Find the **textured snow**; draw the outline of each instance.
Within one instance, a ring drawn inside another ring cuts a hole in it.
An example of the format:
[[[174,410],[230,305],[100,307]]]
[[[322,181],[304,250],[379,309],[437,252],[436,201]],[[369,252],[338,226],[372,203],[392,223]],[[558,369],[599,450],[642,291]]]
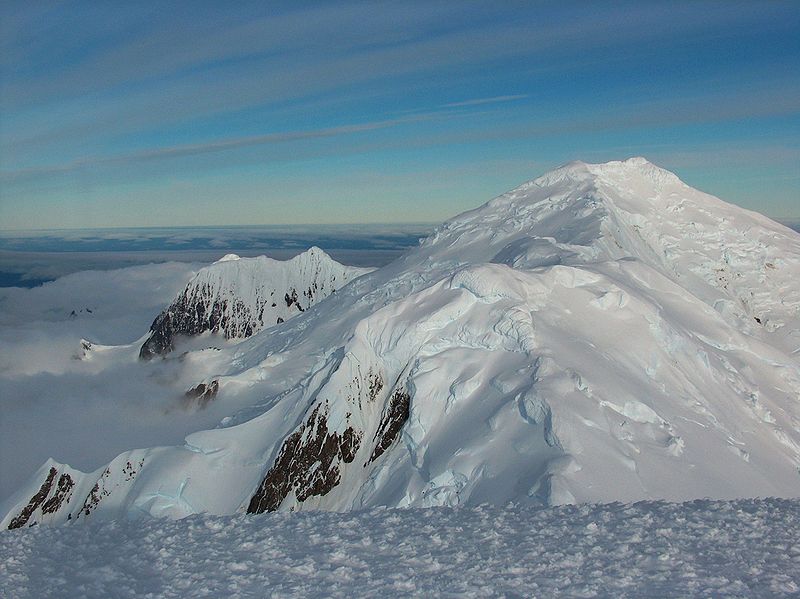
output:
[[[0,596],[10,599],[82,598],[257,597],[449,596],[468,597],[791,597],[800,594],[800,501],[767,499],[724,502],[703,500],[682,504],[643,502],[635,504],[588,505],[538,509],[520,506],[394,510],[374,509],[344,514],[320,512],[219,517],[198,515],[177,521],[113,522],[51,529],[39,527],[0,534]]]
[[[300,501],[295,487],[282,499],[279,510],[321,509],[343,511],[381,506],[408,507],[519,503],[533,506],[569,503],[800,495],[800,234],[687,186],[674,175],[640,158],[600,165],[570,163],[445,223],[415,249],[388,266],[358,278],[292,320],[216,352],[188,352],[182,359],[203,381],[221,381],[215,408],[228,411],[218,428],[188,435],[183,446],[149,448],[136,454],[143,464],[129,484],[117,486],[86,520],[151,516],[179,518],[196,513],[231,514],[243,511],[280,454],[283,444],[317,410],[326,415],[327,433],[357,432],[363,440],[349,462],[333,460],[336,484]],[[381,418],[393,393],[410,395],[408,420],[379,459],[371,460]],[[42,486],[42,470],[0,509],[4,528]],[[35,517],[37,523],[59,523],[80,512],[85,499],[75,492],[58,511]],[[93,486],[106,470],[99,464],[78,486]],[[212,266],[238,268],[244,259]]]

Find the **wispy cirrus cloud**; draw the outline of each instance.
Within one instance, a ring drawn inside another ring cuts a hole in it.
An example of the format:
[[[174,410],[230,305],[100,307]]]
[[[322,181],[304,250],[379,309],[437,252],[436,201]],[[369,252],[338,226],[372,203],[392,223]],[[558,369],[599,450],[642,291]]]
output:
[[[341,203],[324,218],[336,218],[357,200],[350,186],[365,173],[400,178],[403,197],[393,197],[379,182],[359,188],[360,199],[384,198],[373,214],[388,214],[415,193],[427,210],[431,188],[446,183],[440,177],[424,182],[400,165],[421,161],[444,172],[456,172],[471,159],[504,161],[514,158],[552,164],[550,156],[569,159],[620,145],[631,148],[667,138],[675,148],[728,139],[794,135],[798,113],[797,45],[792,41],[800,24],[800,9],[789,3],[716,2],[645,3],[628,0],[611,4],[577,2],[504,4],[445,2],[240,3],[234,12],[216,5],[136,3],[116,6],[8,1],[0,4],[0,226],[29,226],[88,218],[95,224],[139,222],[147,212],[147,223],[202,214],[210,221],[231,215],[212,210],[217,197],[251,212],[273,198],[268,217],[278,222],[296,217],[298,204],[332,196],[317,174],[321,168],[342,172]],[[441,198],[478,193],[474,178],[468,186],[449,180]],[[204,203],[202,211],[181,209],[181,205]],[[280,195],[296,199],[292,211]],[[306,214],[322,214],[320,203]],[[790,196],[787,185],[774,195]],[[140,209],[146,195],[151,210]]]
[[[298,103],[322,94],[334,94],[360,85],[366,91],[379,83],[392,95],[403,92],[398,79],[487,65],[523,56],[531,61],[557,64],[579,47],[588,61],[596,49],[662,41],[678,33],[684,37],[699,34],[709,27],[759,19],[769,8],[757,11],[740,7],[735,11],[726,11],[708,3],[704,11],[682,6],[634,5],[610,11],[600,20],[592,10],[570,9],[556,19],[535,19],[536,7],[525,8],[515,17],[502,11],[481,22],[482,13],[492,13],[483,6],[472,16],[450,4],[420,4],[411,9],[383,3],[378,9],[368,10],[360,3],[332,6],[319,6],[269,15],[250,8],[237,18],[202,12],[176,30],[169,17],[153,19],[154,28],[134,27],[107,49],[95,39],[89,40],[100,48],[58,72],[32,70],[28,76],[16,76],[11,68],[4,69],[3,104],[21,113],[19,126],[14,118],[6,118],[4,137],[13,144],[70,134],[107,136],[116,133],[176,123],[289,101]],[[26,41],[39,54],[50,56],[53,50],[40,40],[51,32],[46,30]],[[480,78],[486,75],[479,72],[469,76]],[[441,27],[445,16],[449,27]]]
[[[443,108],[453,108],[466,107],[515,101],[525,99],[531,97],[527,94],[519,94],[515,95],[507,95],[472,99],[448,103],[441,106]]]
[[[434,120],[441,120],[460,116],[439,112],[434,112],[377,121],[348,124],[339,126],[315,129],[286,131],[213,140],[197,143],[157,147],[130,153],[107,156],[91,156],[64,163],[32,168],[26,168],[8,171],[0,171],[0,180],[14,181],[21,178],[68,172],[85,168],[106,165],[122,164],[149,160],[181,157],[212,153],[247,147],[344,136],[396,127],[401,125]]]

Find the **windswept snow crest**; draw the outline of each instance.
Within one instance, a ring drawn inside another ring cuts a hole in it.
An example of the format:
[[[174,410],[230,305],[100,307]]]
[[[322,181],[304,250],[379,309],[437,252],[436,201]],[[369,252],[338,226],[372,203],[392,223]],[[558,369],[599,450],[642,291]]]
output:
[[[598,165],[572,162],[443,224],[416,248],[388,266],[358,278],[321,303],[279,327],[266,329],[216,355],[214,378],[225,378],[218,403],[245,391],[258,399],[224,419],[217,429],[190,434],[184,446],[140,450],[142,464],[131,480],[113,487],[97,503],[90,518],[161,516],[315,509],[342,511],[380,506],[411,507],[519,503],[533,504],[800,495],[800,236],[790,229],[689,187],[672,174],[640,158]],[[47,474],[44,469],[4,507],[3,528],[34,502]],[[123,457],[80,480],[81,488],[93,488],[109,469],[109,480],[125,479]],[[28,518],[42,523],[75,519],[86,498],[78,498],[54,512]],[[235,259],[210,268],[239,264]]]

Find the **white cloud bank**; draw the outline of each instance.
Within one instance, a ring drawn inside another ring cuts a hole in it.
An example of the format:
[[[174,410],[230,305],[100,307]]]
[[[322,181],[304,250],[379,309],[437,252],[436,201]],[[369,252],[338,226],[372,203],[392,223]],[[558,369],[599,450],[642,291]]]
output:
[[[197,369],[193,366],[194,376],[184,371],[183,363],[178,359],[142,364],[137,358],[138,346],[135,342],[147,332],[154,317],[186,283],[198,265],[174,262],[113,270],[77,272],[33,289],[0,288],[0,424],[0,499],[7,497],[51,455],[80,469],[93,470],[122,451],[141,446],[182,443],[184,435],[200,428],[213,427],[220,418],[213,406],[201,411],[185,410],[181,401],[184,391],[196,383]],[[103,345],[132,345],[95,350],[88,359],[79,360],[81,338]]]

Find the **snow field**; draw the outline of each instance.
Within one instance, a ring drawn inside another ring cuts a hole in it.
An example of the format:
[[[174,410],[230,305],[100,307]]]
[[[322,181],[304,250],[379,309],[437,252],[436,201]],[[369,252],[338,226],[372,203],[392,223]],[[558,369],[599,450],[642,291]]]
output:
[[[0,534],[0,596],[10,599],[65,597],[105,598],[234,597],[351,597],[355,596],[530,597],[788,597],[800,594],[800,500],[761,499],[728,501],[699,500],[681,504],[654,502],[536,508],[518,506],[395,510],[378,508],[341,514],[325,512],[278,513],[256,516],[191,516],[182,520],[120,521],[54,528],[38,527]]]

